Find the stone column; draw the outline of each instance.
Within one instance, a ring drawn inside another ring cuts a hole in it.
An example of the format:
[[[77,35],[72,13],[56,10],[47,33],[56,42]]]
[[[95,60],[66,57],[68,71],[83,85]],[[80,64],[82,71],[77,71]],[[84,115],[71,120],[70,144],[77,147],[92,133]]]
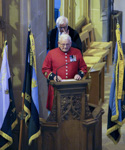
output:
[[[98,41],[107,41],[108,37],[108,2],[107,4],[108,0],[102,1],[104,0],[96,1],[90,0],[90,20],[91,22],[94,26],[95,35],[95,39]]]
[[[34,34],[36,50],[36,58],[38,83],[39,91],[39,101],[40,113],[40,117],[47,117],[46,103],[47,95],[47,85],[46,80],[42,74],[41,70],[42,64],[46,55],[46,28],[47,30],[46,23],[46,0],[38,1],[40,0],[32,1],[34,0],[29,0],[25,1],[25,0],[18,1],[8,0],[10,1],[6,0],[3,3],[3,16],[5,20],[6,28],[6,35],[8,43],[9,59],[10,68],[12,80],[13,89],[15,100],[15,101],[17,112],[20,112],[22,108],[22,100],[21,96],[23,85],[24,76],[25,64],[26,48],[27,40],[28,28],[29,24],[31,25],[31,29],[33,34]]]
[[[55,27],[54,13],[54,0],[47,0],[47,8],[46,6],[47,10],[47,31],[49,31]]]
[[[6,0],[1,2],[3,2],[3,15],[2,15],[5,21],[6,32],[6,36],[4,37],[7,39],[8,45],[8,55],[10,68],[12,83],[15,102],[17,113],[21,112],[22,108],[22,100],[21,96],[23,87],[24,76],[25,66],[26,49],[27,41],[28,27],[30,23],[31,27],[31,30],[34,35],[36,51],[36,56],[37,74],[39,93],[39,105],[40,117],[45,118],[47,118],[46,99],[47,101],[47,83],[46,79],[43,75],[41,70],[44,59],[46,55],[46,42],[47,44],[46,37],[47,33],[46,14],[46,0],[41,0],[43,1],[37,0],[15,0],[17,1],[11,0]],[[23,129],[23,134],[22,149],[29,149],[28,145],[28,141],[26,127],[24,124]],[[16,130],[14,136],[14,142],[12,146],[12,149],[18,149],[19,135],[19,123],[17,127],[16,125]],[[33,142],[32,147],[31,145],[30,149],[42,149],[38,146],[41,142],[41,140],[40,139],[39,143]]]

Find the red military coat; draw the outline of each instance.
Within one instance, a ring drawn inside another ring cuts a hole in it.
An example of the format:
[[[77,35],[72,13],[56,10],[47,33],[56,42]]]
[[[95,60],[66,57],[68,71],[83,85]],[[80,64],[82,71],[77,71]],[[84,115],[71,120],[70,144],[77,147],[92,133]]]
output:
[[[75,75],[79,73],[79,71],[83,72],[85,75],[87,72],[87,67],[85,63],[81,54],[80,50],[71,47],[69,51],[67,52],[63,52],[58,48],[56,48],[50,51],[49,52],[46,57],[43,63],[42,70],[42,71],[44,75],[47,79],[50,79],[50,75],[51,77],[52,75],[53,74],[57,75],[56,74],[62,78],[63,79],[70,79],[74,78]],[[52,109],[54,94],[54,90],[52,86],[50,84],[49,86],[48,92],[47,105],[47,109],[51,110]]]

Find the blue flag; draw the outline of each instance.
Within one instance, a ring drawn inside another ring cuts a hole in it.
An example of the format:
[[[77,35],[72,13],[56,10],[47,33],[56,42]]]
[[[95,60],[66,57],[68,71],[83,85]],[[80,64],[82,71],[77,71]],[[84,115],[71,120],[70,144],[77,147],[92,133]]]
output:
[[[10,146],[13,142],[13,136],[12,131],[15,127],[18,122],[17,123],[16,112],[14,100],[12,87],[11,82],[10,75],[10,71],[8,61],[7,55],[8,53],[8,48],[7,43],[6,41],[3,50],[3,56],[1,69],[0,76],[0,150],[3,150]]]
[[[121,132],[120,131],[121,127],[124,122],[125,118],[125,98],[124,94],[125,88],[124,83],[125,78],[124,77],[124,57],[122,48],[121,37],[120,28],[119,24],[117,24],[116,33],[116,39],[117,39],[115,51],[114,56],[114,66],[113,77],[111,85],[110,93],[109,104],[108,114],[107,131],[107,135],[116,145],[119,141],[121,136]]]
[[[25,74],[24,83],[23,87],[24,101],[24,111],[26,112],[26,116],[25,120],[26,124],[28,127],[28,131],[29,145],[31,144],[33,140],[37,138],[41,134],[40,130],[39,117],[39,111],[38,94],[38,87],[37,80],[36,63],[35,48],[35,44],[33,35],[31,31],[28,31],[27,48],[26,53],[26,57]]]

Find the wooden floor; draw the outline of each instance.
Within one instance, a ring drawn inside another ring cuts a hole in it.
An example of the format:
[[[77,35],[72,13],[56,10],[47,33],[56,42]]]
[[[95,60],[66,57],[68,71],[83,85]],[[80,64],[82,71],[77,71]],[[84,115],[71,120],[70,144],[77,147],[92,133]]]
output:
[[[112,76],[113,66],[110,66],[110,71],[109,73],[105,73],[105,100],[103,104],[102,103],[102,107],[105,111],[105,112],[102,117],[102,150],[125,150],[125,124],[122,126],[121,131],[121,135],[122,135],[119,143],[116,145],[106,136],[107,126],[107,121],[108,109],[109,99],[110,89],[112,78]]]

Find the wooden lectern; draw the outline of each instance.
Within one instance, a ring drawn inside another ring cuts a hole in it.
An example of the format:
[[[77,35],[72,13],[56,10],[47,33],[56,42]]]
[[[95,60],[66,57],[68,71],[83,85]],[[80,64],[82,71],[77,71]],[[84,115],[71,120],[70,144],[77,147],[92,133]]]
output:
[[[98,63],[94,65],[93,66],[89,71],[91,79],[90,89],[89,94],[89,103],[91,103],[97,105],[101,105],[104,101],[104,80],[105,80],[104,76],[104,72],[105,62],[101,62],[103,63]]]
[[[101,150],[102,148],[102,114],[105,112],[98,105],[98,107],[94,105],[89,106],[87,101],[86,92],[86,87],[90,81],[91,80],[87,79],[86,80],[62,82],[57,82],[51,81],[50,83],[54,88],[54,94],[55,92],[52,111],[45,122],[41,122],[42,138],[42,150]]]

